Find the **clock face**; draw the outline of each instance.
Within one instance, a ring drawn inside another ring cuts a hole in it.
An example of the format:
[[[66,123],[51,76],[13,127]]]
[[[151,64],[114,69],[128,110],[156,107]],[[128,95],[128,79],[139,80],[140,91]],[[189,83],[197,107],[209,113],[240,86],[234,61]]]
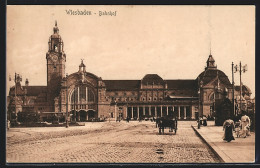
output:
[[[51,57],[53,62],[56,62],[58,60],[58,56],[55,55]]]

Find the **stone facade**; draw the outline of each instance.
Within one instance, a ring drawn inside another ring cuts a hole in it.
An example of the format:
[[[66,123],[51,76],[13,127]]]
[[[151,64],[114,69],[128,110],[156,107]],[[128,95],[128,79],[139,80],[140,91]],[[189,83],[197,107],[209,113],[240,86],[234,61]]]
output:
[[[28,79],[25,86],[21,86],[20,80],[16,84],[16,90],[14,85],[10,90],[8,100],[8,112],[18,111],[23,112],[30,111],[41,112],[42,115],[47,114],[65,114],[68,108],[72,120],[84,121],[93,118],[124,118],[128,117],[135,119],[149,117],[175,116],[181,119],[194,119],[201,115],[214,116],[214,104],[216,99],[222,99],[227,98],[232,101],[232,93],[233,87],[228,78],[222,71],[217,69],[213,56],[209,55],[205,69],[196,79],[186,80],[165,80],[156,74],[147,74],[140,80],[105,80],[87,71],[82,59],[78,72],[69,75],[65,75],[66,54],[63,47],[64,45],[56,22],[53,31],[53,35],[51,35],[48,44],[49,48],[46,54],[47,68],[47,86],[29,86]],[[244,85],[243,96],[249,100],[251,94],[248,92],[249,88]],[[15,91],[17,100],[14,104]],[[239,91],[235,88],[235,96]]]

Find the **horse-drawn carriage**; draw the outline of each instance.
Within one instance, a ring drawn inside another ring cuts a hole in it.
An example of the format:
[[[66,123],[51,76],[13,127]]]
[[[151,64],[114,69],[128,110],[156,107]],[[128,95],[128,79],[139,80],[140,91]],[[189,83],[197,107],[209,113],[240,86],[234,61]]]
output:
[[[159,129],[159,134],[162,134],[160,133],[164,134],[164,130],[165,128],[169,128],[169,132],[173,132],[173,129],[175,134],[176,134],[177,130],[177,117],[173,118],[165,117],[167,118],[161,117],[163,118],[157,118],[156,121],[156,127],[160,128]]]

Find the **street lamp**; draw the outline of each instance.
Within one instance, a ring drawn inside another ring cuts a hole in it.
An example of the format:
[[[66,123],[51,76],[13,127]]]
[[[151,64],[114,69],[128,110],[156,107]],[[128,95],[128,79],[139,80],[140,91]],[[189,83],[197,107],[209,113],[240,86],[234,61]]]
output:
[[[15,81],[15,99],[14,97],[15,105],[15,122],[17,122],[17,83],[22,81],[22,76],[18,74],[15,72],[14,83]],[[10,121],[12,120],[12,113],[10,110],[10,114],[11,113],[9,117]],[[11,75],[9,75],[9,81],[13,80],[11,79]]]
[[[199,98],[199,105],[198,112],[199,110],[198,115],[198,129],[200,129],[200,120],[201,106],[200,107],[201,101],[201,88],[203,85],[203,81],[200,81],[200,78],[198,78],[198,81],[199,85],[198,83],[199,88],[198,92]]]
[[[68,74],[66,74],[66,128],[70,127],[69,126],[68,121]]]
[[[232,61],[232,98],[233,112],[234,115],[237,116],[237,114],[235,110],[235,106],[234,93],[234,83],[235,85],[234,80],[234,65]]]
[[[117,121],[117,120],[116,107],[117,103],[115,99],[115,121]]]
[[[76,86],[74,89],[74,93],[73,91],[74,95],[74,122],[76,122],[76,112],[75,103],[76,99],[75,101],[76,95],[75,97],[76,91]]]
[[[200,89],[199,87],[198,93],[199,97],[199,101],[198,114],[198,129],[200,129]]]
[[[239,66],[239,70],[238,69],[238,65],[235,65],[234,69],[234,73],[237,73],[235,72],[239,71],[240,74],[240,114],[242,111],[242,84],[241,80],[242,82],[241,78],[242,72],[245,73],[248,69],[247,70],[247,65],[246,63],[243,67],[241,64],[241,60]]]

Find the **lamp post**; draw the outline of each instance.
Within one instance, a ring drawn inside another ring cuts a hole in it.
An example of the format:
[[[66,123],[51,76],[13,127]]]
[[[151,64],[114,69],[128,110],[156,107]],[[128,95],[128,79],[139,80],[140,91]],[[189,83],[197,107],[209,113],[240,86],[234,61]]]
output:
[[[14,86],[15,90],[15,95],[14,99],[15,105],[15,122],[17,122],[17,83],[22,81],[22,76],[18,74],[15,72],[14,80],[15,84],[15,88]],[[9,118],[11,122],[12,119],[12,113],[10,110],[10,115]],[[9,77],[9,81],[11,81],[12,80],[10,74]]]
[[[239,69],[240,70],[238,70],[238,66],[237,64],[234,68],[234,73],[237,73],[235,72],[239,71],[240,75],[240,114],[242,111],[242,79],[241,81],[242,71],[244,74],[247,70],[247,65],[246,63],[243,67],[240,60]]]
[[[198,78],[198,84],[199,88],[198,92],[199,98],[199,103],[198,112],[199,110],[198,115],[198,129],[200,129],[200,119],[201,107],[200,103],[201,105],[201,88],[203,85],[203,81],[200,81],[200,78]]]
[[[237,114],[235,110],[235,106],[234,93],[234,83],[235,85],[234,80],[234,65],[232,61],[232,98],[233,112],[234,115],[237,116]]]
[[[70,127],[69,126],[68,121],[68,74],[66,74],[66,128]]]
[[[117,120],[116,107],[117,103],[115,100],[115,121],[117,121]]]
[[[199,97],[199,101],[198,114],[198,129],[200,129],[200,86],[198,92]]]
[[[76,87],[74,87],[74,92],[73,90],[74,98],[74,102],[73,100],[74,106],[73,105],[74,109],[73,107],[74,110],[74,122],[76,122],[76,114],[75,101],[76,95],[75,97],[76,91]]]

